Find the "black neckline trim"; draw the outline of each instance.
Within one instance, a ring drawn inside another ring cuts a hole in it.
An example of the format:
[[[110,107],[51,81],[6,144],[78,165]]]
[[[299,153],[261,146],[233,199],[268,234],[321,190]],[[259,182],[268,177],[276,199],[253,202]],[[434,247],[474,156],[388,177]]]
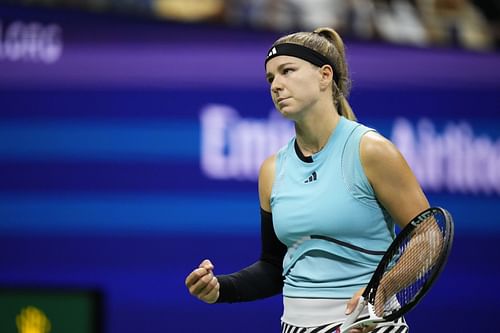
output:
[[[305,156],[301,151],[299,147],[296,138],[294,141],[294,148],[297,155],[301,161],[308,163],[312,163],[314,162],[312,158],[312,156]]]

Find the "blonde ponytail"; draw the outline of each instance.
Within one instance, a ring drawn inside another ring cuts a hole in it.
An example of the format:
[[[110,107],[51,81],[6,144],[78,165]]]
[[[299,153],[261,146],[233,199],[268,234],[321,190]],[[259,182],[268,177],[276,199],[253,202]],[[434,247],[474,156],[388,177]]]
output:
[[[342,39],[336,31],[330,28],[323,27],[315,29],[313,33],[323,37],[329,41],[334,46],[334,50],[327,52],[326,56],[333,61],[336,67],[338,77],[337,84],[334,81],[332,89],[334,102],[339,113],[346,118],[350,120],[357,121],[356,117],[347,99],[349,95],[351,87],[351,81],[349,77],[349,73],[345,53],[345,46]]]
[[[354,113],[347,99],[346,99],[344,95],[340,96],[339,102],[337,107],[339,111],[340,115],[341,115],[348,119],[353,121],[357,121],[357,118]]]

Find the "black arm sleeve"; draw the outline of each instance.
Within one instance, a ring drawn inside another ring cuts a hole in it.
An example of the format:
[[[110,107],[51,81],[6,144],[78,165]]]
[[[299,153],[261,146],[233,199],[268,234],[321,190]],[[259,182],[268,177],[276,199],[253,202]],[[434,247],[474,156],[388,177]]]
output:
[[[274,231],[272,218],[272,214],[261,209],[261,255],[259,260],[255,263],[237,272],[227,275],[217,275],[220,286],[220,294],[217,303],[226,303],[250,301],[268,297],[281,293],[283,285],[282,270],[282,264],[287,249],[285,245],[279,241]]]

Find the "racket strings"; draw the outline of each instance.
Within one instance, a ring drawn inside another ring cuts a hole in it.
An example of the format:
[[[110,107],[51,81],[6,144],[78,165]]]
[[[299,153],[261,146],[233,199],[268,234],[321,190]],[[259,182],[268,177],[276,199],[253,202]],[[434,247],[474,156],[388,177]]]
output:
[[[425,288],[428,282],[434,276],[433,272],[436,267],[444,247],[444,239],[446,232],[446,225],[444,218],[441,214],[435,214],[428,217],[423,221],[411,232],[406,236],[397,248],[392,252],[390,261],[388,260],[380,283],[378,287],[374,292],[372,303],[374,307],[375,314],[380,317],[385,317],[398,310],[407,304],[411,303]]]

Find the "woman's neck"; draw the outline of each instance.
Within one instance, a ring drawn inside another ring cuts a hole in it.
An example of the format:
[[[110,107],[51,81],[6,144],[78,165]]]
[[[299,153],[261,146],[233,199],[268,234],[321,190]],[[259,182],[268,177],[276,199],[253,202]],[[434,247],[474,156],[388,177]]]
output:
[[[310,116],[295,122],[296,141],[299,147],[304,156],[310,156],[320,151],[325,146],[338,123],[340,119],[340,117],[334,107],[333,110],[329,108],[318,114],[314,115],[311,112]]]

